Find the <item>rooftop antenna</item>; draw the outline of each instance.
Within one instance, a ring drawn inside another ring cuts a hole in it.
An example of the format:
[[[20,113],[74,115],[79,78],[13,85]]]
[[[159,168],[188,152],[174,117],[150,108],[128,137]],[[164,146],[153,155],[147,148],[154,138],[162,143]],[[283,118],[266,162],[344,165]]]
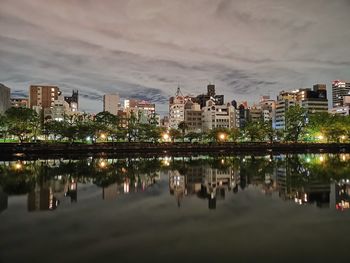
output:
[[[182,92],[181,91],[179,83],[177,89],[177,90],[175,95],[178,96],[183,96]]]

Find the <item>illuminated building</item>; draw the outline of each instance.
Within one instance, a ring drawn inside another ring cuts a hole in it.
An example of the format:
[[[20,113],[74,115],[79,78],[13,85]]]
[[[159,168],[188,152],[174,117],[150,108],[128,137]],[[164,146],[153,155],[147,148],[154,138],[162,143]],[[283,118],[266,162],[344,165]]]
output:
[[[350,82],[347,82],[339,80],[334,80],[332,83],[332,96],[333,108],[338,107],[340,107],[344,105],[344,96],[349,95],[350,95]]]
[[[0,114],[5,112],[5,111],[11,107],[10,96],[10,88],[9,88],[4,85],[0,83]]]
[[[297,104],[297,96],[298,90],[294,91],[281,91],[277,97],[276,108],[275,121],[276,129],[285,129],[285,114],[289,108],[289,107],[294,106]]]
[[[183,96],[183,95],[179,86],[175,95],[169,99],[169,127],[172,128],[178,128],[179,123],[184,121],[185,119],[185,103],[192,99],[188,96]]]
[[[29,104],[30,108],[34,108],[36,106],[41,108],[42,109],[49,108],[53,107],[54,103],[54,101],[58,99],[59,93],[59,89],[57,86],[39,85],[31,85],[29,89]]]

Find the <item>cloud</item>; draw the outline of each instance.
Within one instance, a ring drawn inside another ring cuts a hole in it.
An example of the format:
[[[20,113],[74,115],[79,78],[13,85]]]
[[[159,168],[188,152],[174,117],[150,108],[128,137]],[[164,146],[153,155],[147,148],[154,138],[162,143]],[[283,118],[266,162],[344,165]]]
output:
[[[131,96],[151,100],[165,112],[168,97],[174,94],[179,83],[185,93],[194,94],[203,93],[208,82],[216,83],[218,93],[223,93],[228,101],[232,99],[254,101],[261,95],[269,93],[273,97],[281,90],[309,87],[320,82],[330,85],[331,81],[338,78],[345,79],[349,78],[350,51],[348,45],[350,38],[347,27],[350,23],[349,2],[345,0],[328,1],[324,0],[297,1],[263,0],[232,1],[228,0],[190,0],[185,2],[153,0],[129,1],[85,1],[81,0],[69,1],[20,0],[16,1],[0,0],[0,81],[14,90],[27,91],[30,84],[45,83],[60,85],[64,92],[70,93],[72,88],[78,89],[82,97],[80,105],[83,110],[98,111],[102,109],[101,96],[108,92],[119,92],[123,98]]]

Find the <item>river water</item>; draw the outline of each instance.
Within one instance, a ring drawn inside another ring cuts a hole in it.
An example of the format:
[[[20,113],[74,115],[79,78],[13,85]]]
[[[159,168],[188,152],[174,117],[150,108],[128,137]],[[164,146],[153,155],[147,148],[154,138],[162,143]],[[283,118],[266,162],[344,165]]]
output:
[[[262,156],[224,156],[216,157],[204,156],[182,157],[106,159],[92,157],[78,160],[58,159],[0,161],[0,262],[134,262],[138,261],[151,262],[282,262],[308,261],[331,262],[349,262],[350,226],[350,154],[317,154]]]

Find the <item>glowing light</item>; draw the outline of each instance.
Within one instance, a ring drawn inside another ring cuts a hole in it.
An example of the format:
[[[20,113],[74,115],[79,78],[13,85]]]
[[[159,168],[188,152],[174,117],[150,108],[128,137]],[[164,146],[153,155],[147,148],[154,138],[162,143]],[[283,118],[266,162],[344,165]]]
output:
[[[18,170],[22,169],[22,164],[20,163],[16,163],[14,167],[15,167],[16,170]]]
[[[222,133],[218,134],[218,137],[220,141],[224,141],[225,140],[227,135],[225,133]]]
[[[100,136],[101,139],[106,139],[106,134],[102,133]]]
[[[164,140],[164,141],[168,141],[170,137],[168,133],[164,133],[162,136]]]
[[[319,162],[324,162],[324,160],[325,160],[323,156],[320,156],[319,160],[321,161]]]
[[[323,135],[319,135],[318,138],[319,140],[323,140],[324,138],[324,136]]]
[[[107,165],[108,164],[104,161],[100,161],[99,166],[101,168],[105,168]]]

